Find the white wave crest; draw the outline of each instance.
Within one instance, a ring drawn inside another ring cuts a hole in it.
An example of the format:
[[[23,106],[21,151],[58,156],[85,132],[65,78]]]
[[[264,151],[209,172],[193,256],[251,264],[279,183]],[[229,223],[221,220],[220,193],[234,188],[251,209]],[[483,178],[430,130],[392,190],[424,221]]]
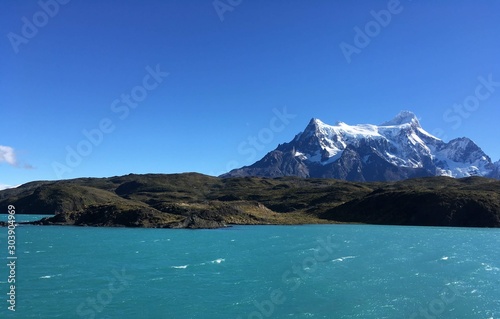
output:
[[[184,269],[188,267],[190,265],[181,265],[179,266],[171,266],[171,268],[178,269]]]

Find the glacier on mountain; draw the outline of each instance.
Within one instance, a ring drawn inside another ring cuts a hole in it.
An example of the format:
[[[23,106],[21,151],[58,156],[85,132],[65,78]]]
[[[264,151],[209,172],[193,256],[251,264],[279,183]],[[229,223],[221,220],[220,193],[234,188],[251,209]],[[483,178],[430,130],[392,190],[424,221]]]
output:
[[[270,152],[262,159],[252,165],[233,170],[222,176],[254,176],[277,177],[283,176],[326,177],[360,181],[397,180],[414,177],[443,175],[453,177],[485,176],[498,178],[500,161],[494,164],[488,156],[471,140],[464,137],[445,142],[429,133],[422,128],[414,113],[402,110],[395,118],[379,125],[367,124],[349,125],[340,121],[333,125],[328,125],[317,119],[311,119],[304,131],[296,135],[291,142],[279,145],[275,150]]]

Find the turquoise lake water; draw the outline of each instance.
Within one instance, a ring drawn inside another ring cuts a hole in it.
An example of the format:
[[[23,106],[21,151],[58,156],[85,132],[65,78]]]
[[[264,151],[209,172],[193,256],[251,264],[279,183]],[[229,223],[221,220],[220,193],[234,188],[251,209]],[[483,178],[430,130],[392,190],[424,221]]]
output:
[[[252,318],[500,318],[500,229],[410,227],[350,225],[307,225],[303,226],[241,226],[215,230],[189,230],[31,226],[19,226],[16,231],[16,313],[8,311],[7,227],[0,228],[0,249],[4,261],[0,267],[0,288],[3,298],[0,310],[0,318]],[[21,221],[25,217],[18,215],[16,220]]]

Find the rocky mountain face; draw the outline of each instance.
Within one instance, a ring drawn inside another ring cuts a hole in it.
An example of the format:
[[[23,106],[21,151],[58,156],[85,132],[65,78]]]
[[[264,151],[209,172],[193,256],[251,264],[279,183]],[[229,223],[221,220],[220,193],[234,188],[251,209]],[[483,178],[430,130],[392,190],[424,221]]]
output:
[[[500,159],[498,162],[494,163],[494,168],[492,172],[488,177],[498,179],[500,179]]]
[[[414,113],[407,111],[403,111],[390,121],[377,125],[368,124],[354,125],[339,122],[335,125],[328,125],[317,119],[312,119],[303,132],[299,133],[291,142],[282,144],[252,165],[233,170],[221,177],[237,177],[250,176],[273,177],[292,176],[322,178],[333,178],[351,181],[393,181],[416,177],[439,176],[460,177],[479,176],[500,178],[500,161],[495,163],[471,140],[465,137],[452,140],[447,143],[431,135],[422,128]]]

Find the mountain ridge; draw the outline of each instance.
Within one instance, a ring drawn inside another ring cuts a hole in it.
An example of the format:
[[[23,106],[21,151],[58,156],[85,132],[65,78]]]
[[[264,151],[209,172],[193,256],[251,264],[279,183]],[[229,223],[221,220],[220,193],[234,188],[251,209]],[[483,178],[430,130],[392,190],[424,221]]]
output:
[[[334,125],[329,125],[316,118],[311,119],[305,129],[294,137],[292,141],[280,145],[274,150],[268,153],[260,160],[251,165],[232,170],[220,177],[240,177],[249,176],[274,177],[291,176],[321,178],[334,178],[351,181],[394,181],[427,176],[448,176],[456,178],[474,176],[500,178],[498,163],[494,163],[473,141],[466,137],[453,139],[447,143],[425,131],[414,113],[409,111],[402,111],[393,118],[379,125],[369,124],[349,125],[343,122],[338,122]]]
[[[38,225],[57,225],[119,227],[167,228],[216,228],[234,225],[357,223],[402,225],[485,227],[500,227],[500,181],[481,177],[471,177],[456,179],[448,177],[429,177],[393,182],[352,182],[333,179],[288,177],[272,178],[249,177],[235,178],[220,178],[194,173],[164,174],[129,175],[106,178],[84,178],[46,182],[34,182],[22,185],[17,188],[0,191],[0,212],[8,212],[8,205],[15,206],[16,214],[50,214],[54,215],[32,223]],[[0,222],[0,226],[6,226],[6,222]]]

